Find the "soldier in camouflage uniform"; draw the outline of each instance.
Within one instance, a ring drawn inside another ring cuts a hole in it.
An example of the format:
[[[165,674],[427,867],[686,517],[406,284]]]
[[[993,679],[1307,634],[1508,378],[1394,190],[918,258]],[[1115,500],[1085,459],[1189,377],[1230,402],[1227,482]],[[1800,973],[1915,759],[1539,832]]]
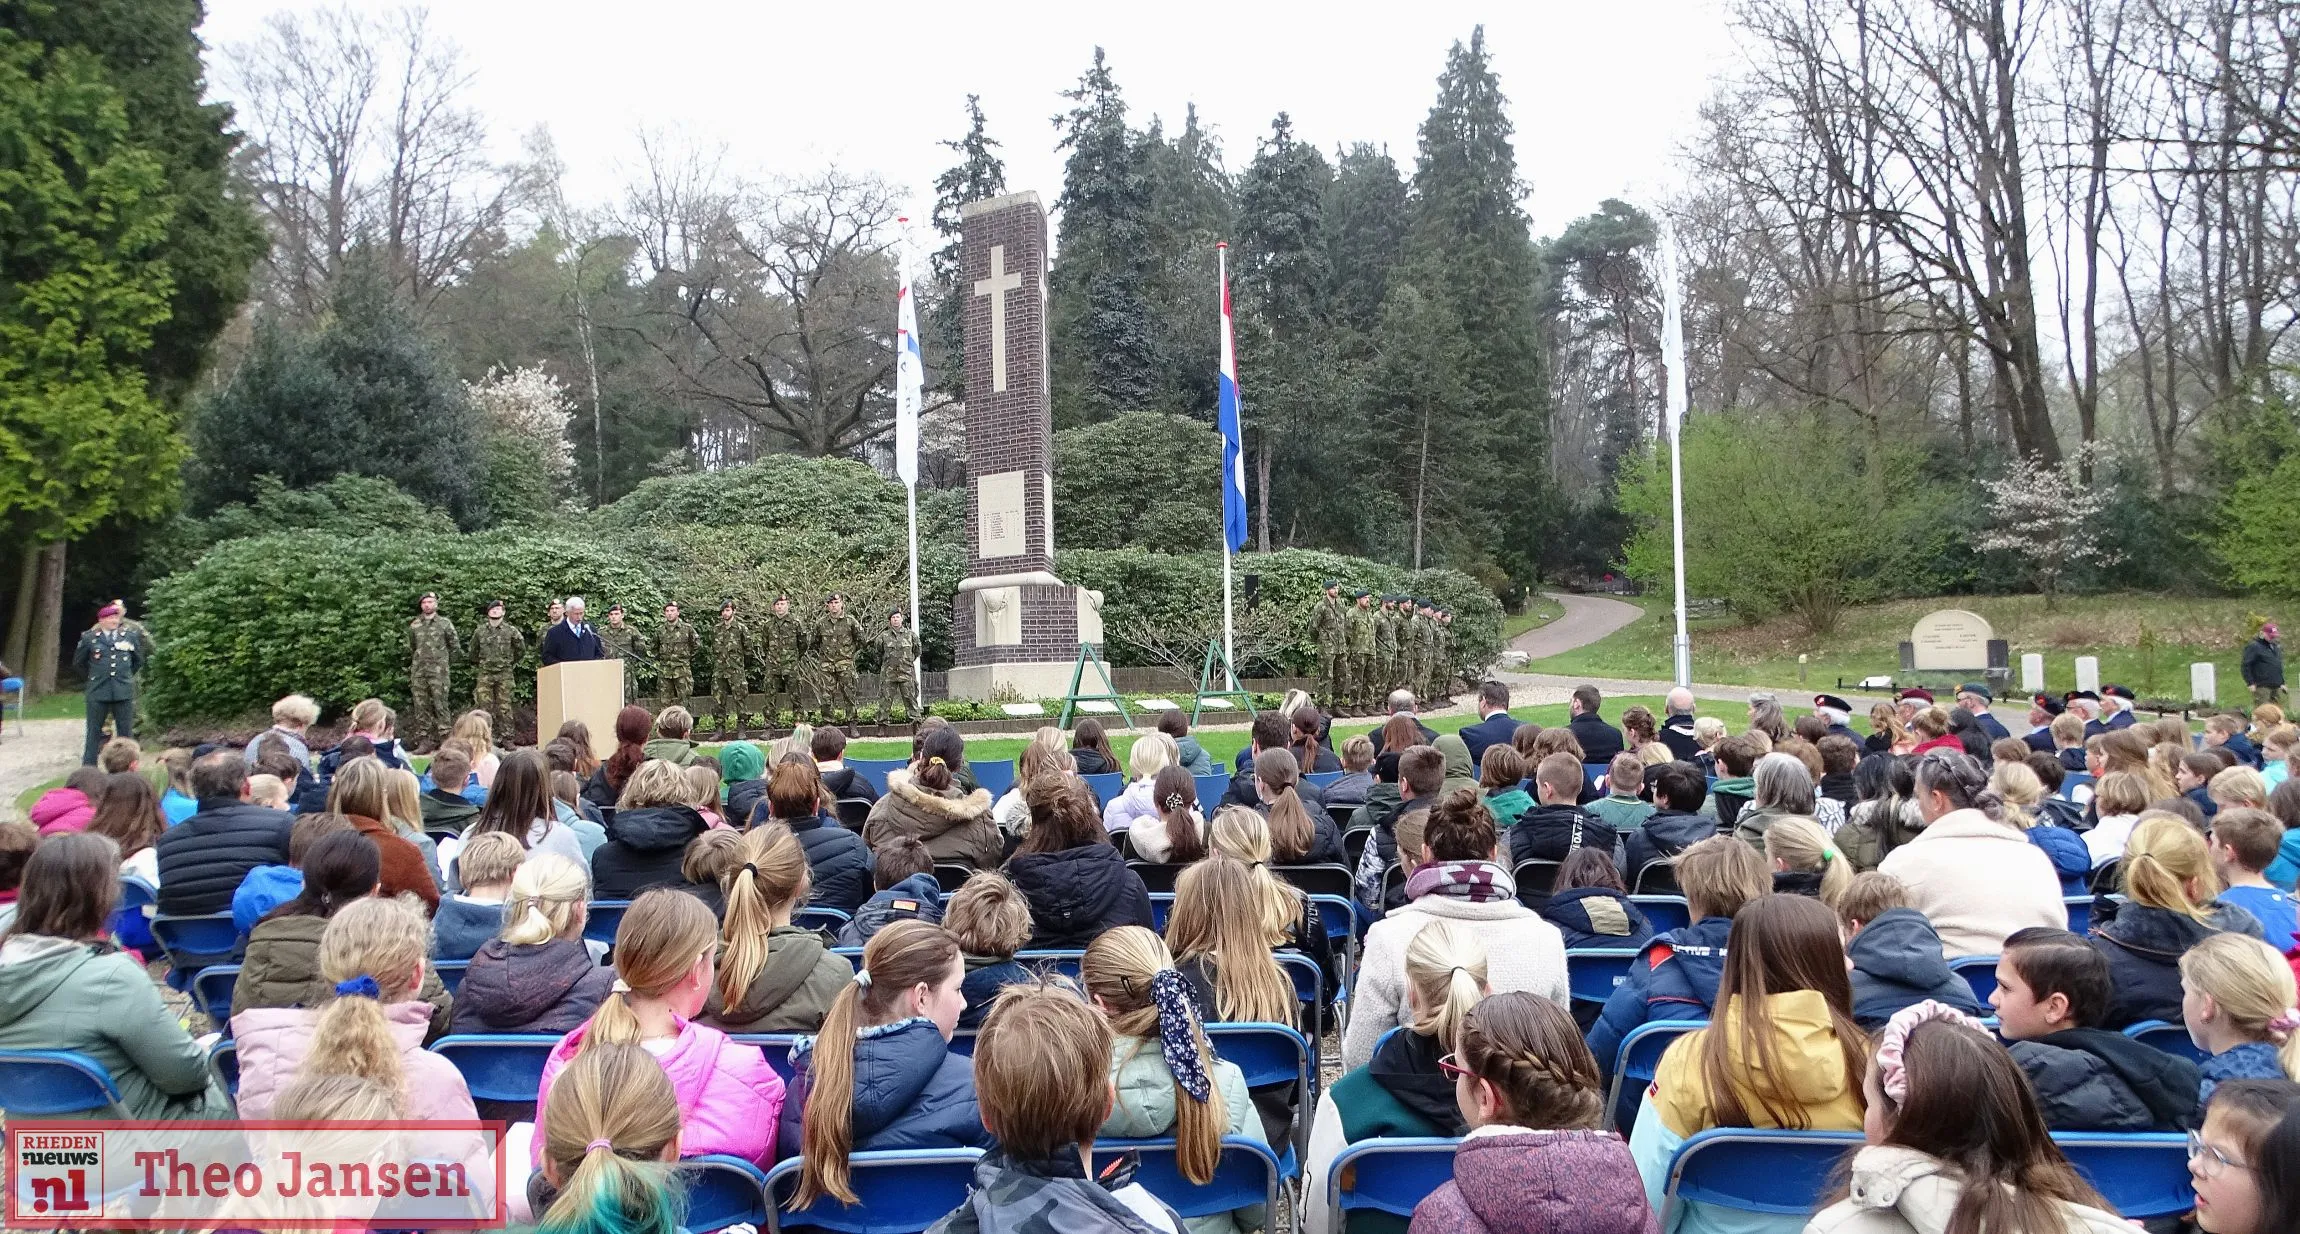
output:
[[[539,650],[545,637],[551,628],[562,623],[565,613],[565,607],[562,601],[555,599],[548,603],[546,620],[537,628],[531,641]]]
[[[680,606],[675,602],[666,604],[663,611],[664,626],[657,638],[658,665],[658,686],[666,706],[673,705],[686,706],[694,691],[693,658],[699,648],[699,637],[694,627],[682,620]]]
[[[1319,698],[1329,709],[1338,705],[1341,697],[1341,676],[1346,655],[1347,619],[1339,597],[1339,580],[1327,579],[1310,621],[1310,635],[1319,657]]]
[[[850,723],[857,717],[858,709],[855,701],[856,659],[867,637],[859,621],[845,611],[843,595],[833,593],[825,599],[825,612],[819,616],[809,634],[808,643],[815,657],[817,671],[822,675],[820,718],[827,720],[830,715],[830,704],[833,697],[841,699],[843,722]]]
[[[878,724],[888,724],[891,706],[898,703],[905,719],[909,720],[916,695],[916,663],[920,648],[918,638],[906,627],[904,613],[899,608],[889,613],[888,626],[876,640],[879,652],[881,696],[877,712]]]
[[[458,633],[451,619],[438,613],[437,594],[427,592],[420,598],[420,614],[409,622],[409,650],[411,657],[411,741],[428,748],[440,738],[450,723],[448,689],[451,662],[461,653]]]
[[[1434,683],[1439,699],[1451,699],[1453,682],[1463,676],[1458,658],[1459,650],[1453,628],[1453,616],[1450,610],[1440,608],[1435,612],[1437,651],[1436,657],[1437,673]]]
[[[732,728],[738,740],[747,737],[742,707],[749,690],[748,672],[751,653],[751,643],[747,630],[737,622],[735,601],[729,599],[722,602],[721,618],[712,638],[712,672],[711,685],[721,735]]]
[[[1374,684],[1377,663],[1375,655],[1375,632],[1378,616],[1371,606],[1371,594],[1364,589],[1353,591],[1353,606],[1346,615],[1346,648],[1348,665],[1344,690],[1345,704],[1353,709],[1361,709]]]
[[[790,612],[791,604],[788,594],[777,594],[770,615],[758,637],[758,651],[763,670],[762,689],[770,695],[788,695],[794,715],[799,714],[810,700],[801,700],[802,691],[812,694],[802,672],[802,657],[807,631]]]
[[[1395,688],[1402,676],[1403,656],[1396,604],[1398,596],[1380,596],[1380,604],[1374,615],[1375,669],[1372,680],[1366,683],[1361,704],[1368,706],[1377,705],[1388,691]]]
[[[649,660],[648,645],[644,634],[633,625],[625,624],[625,607],[616,602],[608,609],[608,624],[597,629],[606,657],[623,661],[623,697],[627,701],[637,696],[638,670]]]
[[[474,633],[472,657],[476,675],[474,706],[489,714],[496,731],[507,733],[511,727],[514,674],[528,647],[523,633],[504,620],[505,602],[499,598],[488,605],[485,622]]]
[[[1429,624],[1426,619],[1426,603],[1408,595],[1402,601],[1400,638],[1402,667],[1401,686],[1415,693],[1418,701],[1426,689],[1429,672]]]

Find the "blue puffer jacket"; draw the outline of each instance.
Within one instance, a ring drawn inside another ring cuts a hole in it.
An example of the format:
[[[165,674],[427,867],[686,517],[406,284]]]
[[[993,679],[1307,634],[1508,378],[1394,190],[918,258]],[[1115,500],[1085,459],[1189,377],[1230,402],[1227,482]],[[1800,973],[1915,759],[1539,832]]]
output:
[[[952,1054],[935,1023],[916,1017],[860,1030],[854,1046],[851,1144],[854,1151],[966,1147],[991,1148],[993,1139],[982,1125],[968,1057]],[[812,1051],[817,1039],[809,1037],[794,1047],[791,1058],[793,1074],[779,1120],[777,1159],[796,1155],[802,1142],[802,1118],[811,1088]]]
[[[1625,893],[1602,887],[1582,887],[1552,894],[1539,913],[1559,929],[1567,948],[1640,948],[1654,937],[1651,922]]]
[[[1623,1038],[1646,1022],[1669,1020],[1708,1020],[1717,995],[1732,919],[1713,916],[1655,938],[1613,992],[1587,1038],[1602,1075],[1609,1076]]]
[[[1987,1015],[1973,995],[1971,985],[1947,966],[1939,936],[1923,913],[1913,908],[1893,908],[1865,924],[1846,949],[1853,964],[1851,979],[1854,1019],[1863,1029],[1879,1029],[1899,1010],[1930,998],[1974,1016]]]
[[[811,904],[833,908],[852,914],[873,895],[871,853],[858,834],[846,828],[836,820],[819,814],[812,818],[788,824],[801,844],[810,869],[812,883]]]
[[[2048,822],[2041,822],[2024,832],[2030,842],[2043,850],[2051,860],[2066,895],[2082,895],[2088,893],[2091,870],[2091,858],[2082,836],[2069,828]]]

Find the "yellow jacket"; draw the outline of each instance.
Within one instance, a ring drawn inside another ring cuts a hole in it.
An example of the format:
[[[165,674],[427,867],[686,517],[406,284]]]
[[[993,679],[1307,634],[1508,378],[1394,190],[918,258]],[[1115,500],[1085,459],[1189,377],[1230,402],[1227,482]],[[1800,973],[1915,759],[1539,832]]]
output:
[[[1865,1109],[1859,1074],[1847,1075],[1842,1046],[1835,1032],[1824,997],[1817,991],[1798,991],[1765,997],[1786,1091],[1804,1109],[1808,1130],[1861,1130]],[[1740,999],[1734,1000],[1711,1027],[1685,1035],[1671,1045],[1660,1062],[1649,1099],[1666,1130],[1681,1138],[1718,1126],[1700,1064],[1700,1040],[1717,1030],[1727,1032],[1730,1081],[1753,1127],[1774,1128],[1756,1092],[1744,1079],[1755,1064],[1742,1059],[1739,1041]]]

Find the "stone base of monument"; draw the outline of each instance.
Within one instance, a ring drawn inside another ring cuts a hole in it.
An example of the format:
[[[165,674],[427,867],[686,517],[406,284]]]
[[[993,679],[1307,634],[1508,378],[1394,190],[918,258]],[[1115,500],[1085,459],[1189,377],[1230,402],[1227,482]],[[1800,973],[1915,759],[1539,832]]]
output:
[[[947,691],[951,698],[1035,700],[1064,697],[1068,692],[1081,644],[1092,644],[1099,654],[1103,640],[1102,593],[1065,584],[1049,572],[1032,572],[971,578],[961,583],[954,607],[952,635],[957,661],[947,676]]]

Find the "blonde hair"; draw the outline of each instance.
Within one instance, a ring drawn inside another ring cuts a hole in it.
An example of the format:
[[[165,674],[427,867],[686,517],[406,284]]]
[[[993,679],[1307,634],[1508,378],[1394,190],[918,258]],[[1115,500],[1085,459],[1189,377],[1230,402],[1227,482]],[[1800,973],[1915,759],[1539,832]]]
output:
[[[1029,938],[1034,928],[1028,905],[1012,882],[999,872],[985,871],[972,874],[957,892],[947,899],[942,923],[966,955],[999,959],[1011,958]]]
[[[1258,898],[1249,867],[1229,856],[1216,853],[1186,867],[1176,882],[1176,897],[1165,931],[1174,953],[1186,959],[1202,959],[1214,968],[1215,1011],[1220,1020],[1293,1024],[1299,1009],[1293,984],[1274,959],[1272,949],[1286,942],[1286,922],[1273,934],[1267,915],[1257,912]]]
[[[340,765],[330,784],[326,806],[328,812],[366,817],[386,823],[390,817],[389,769],[376,758],[358,758]]]
[[[2203,835],[2177,814],[2144,813],[2128,839],[2121,873],[2124,892],[2136,903],[2179,913],[2207,926],[2214,923],[2205,906],[2214,902],[2220,889]],[[2197,888],[2192,899],[2189,886]]]
[[[1131,776],[1137,779],[1151,779],[1166,766],[1179,761],[1178,744],[1166,734],[1153,730],[1136,738],[1129,753],[1128,765]]]
[[[1208,829],[1207,844],[1210,853],[1228,856],[1247,866],[1253,877],[1253,894],[1265,930],[1279,943],[1302,915],[1301,892],[1271,873],[1272,848],[1268,821],[1257,811],[1233,804],[1217,810]]]
[[[1405,979],[1414,996],[1415,1018],[1408,1026],[1417,1035],[1434,1037],[1442,1053],[1455,1050],[1463,1018],[1490,992],[1487,948],[1476,933],[1447,919],[1434,919],[1414,934],[1405,950]]]
[[[619,987],[604,999],[592,1017],[581,1047],[586,1051],[599,1044],[636,1044],[642,1040],[642,1027],[630,1003],[633,997],[660,997],[686,977],[701,957],[717,945],[718,922],[699,898],[679,890],[660,888],[643,893],[626,911],[617,930],[612,954]]]
[[[557,854],[545,853],[528,857],[514,870],[499,937],[511,945],[536,945],[555,940],[579,937],[586,921],[590,886],[588,872],[571,860]]]
[[[394,712],[379,698],[370,697],[354,705],[350,715],[350,724],[352,731],[371,734],[376,733],[394,720]]]
[[[2244,765],[2225,769],[2212,776],[2207,784],[2208,797],[2223,808],[2234,807],[2266,808],[2269,791],[2264,778],[2260,772]]]
[[[1765,846],[1768,857],[1785,863],[1789,869],[1799,871],[1819,870],[1821,874],[1820,899],[1833,908],[1852,882],[1854,874],[1851,864],[1834,845],[1827,833],[1809,817],[1791,816],[1776,820],[1766,831]]]
[[[250,774],[247,779],[250,801],[255,804],[284,808],[288,802],[285,783],[279,776],[263,773]]]
[[[388,817],[379,821],[402,823],[417,833],[422,830],[421,786],[419,777],[413,772],[404,768],[388,769],[384,785],[386,806]]]
[[[2006,760],[1997,762],[1991,775],[1990,786],[2005,802],[2002,821],[2024,830],[2034,827],[2038,822],[2033,808],[2044,796],[2042,781],[2026,763]]]
[[[475,763],[494,750],[492,719],[486,711],[475,708],[464,713],[455,721],[451,733],[453,737],[463,740],[471,746]]]
[[[958,942],[939,926],[914,919],[893,922],[871,937],[861,958],[871,983],[851,982],[835,997],[809,1055],[812,1081],[802,1115],[801,1176],[791,1209],[803,1209],[827,1194],[851,1205],[858,1201],[849,1181],[853,1137],[854,1046],[861,1028],[890,1021],[912,989],[919,985],[938,986],[961,961]],[[983,1040],[978,1038],[976,1069],[981,1073]],[[1100,1076],[1108,1054],[1106,1044],[1095,1073]]]
[[[769,932],[778,917],[787,921],[789,913],[804,899],[810,884],[810,871],[802,845],[788,826],[770,821],[741,836],[739,863],[726,880],[725,909],[715,990],[721,1007],[741,1007],[751,983],[766,963],[771,951]]]
[[[404,1119],[405,1099],[399,1088],[387,1086],[363,1076],[335,1073],[313,1073],[292,1081],[274,1102],[270,1118],[292,1121],[373,1122]]]
[[[644,1048],[631,1043],[590,1047],[586,1048],[556,1076],[536,1131],[540,1156],[558,1182],[559,1192],[541,1218],[538,1229],[556,1231],[610,1229],[619,1234],[672,1234],[684,1224],[684,1208],[664,1157],[672,1153],[681,1133],[681,1115],[676,1095],[660,1064]]]
[[[1174,957],[1155,933],[1138,926],[1121,926],[1102,933],[1085,950],[1080,973],[1087,990],[1108,1015],[1113,1033],[1132,1039],[1132,1051],[1139,1052],[1146,1040],[1153,1050],[1174,1025],[1164,1023],[1153,990],[1155,977],[1174,967]],[[1228,1108],[1210,1092],[1208,1100],[1195,1100],[1176,1079],[1173,1098],[1177,1118],[1172,1131],[1177,1145],[1177,1166],[1184,1177],[1201,1186],[1211,1181],[1220,1161],[1222,1136],[1228,1131]],[[1193,1008],[1185,1011],[1187,1035],[1205,1074],[1212,1076],[1216,1060]],[[1126,1059],[1112,1059],[1113,1066],[1122,1066]]]
[[[2290,964],[2268,944],[2243,934],[2226,932],[2210,935],[2180,957],[2179,968],[2184,986],[2210,997],[2229,1024],[2250,1040],[2273,1044],[2286,1077],[2300,1080],[2300,1029],[2292,1026],[2300,996]]]
[[[665,738],[674,739],[684,739],[692,732],[694,725],[694,716],[684,705],[674,704],[663,709],[655,718],[655,730]]]
[[[994,1001],[974,1044],[973,1067],[976,1096],[984,1125],[1007,1152],[1022,1160],[1044,1159],[1067,1146],[1093,1140],[1109,1112],[1112,1031],[1107,1019],[1066,984],[1027,982],[1007,985]]]
[[[366,978],[376,983],[375,997],[343,993],[327,1003],[321,1013],[299,1075],[342,1074],[362,1077],[399,1092],[404,1086],[404,1072],[399,1046],[384,1015],[382,1006],[410,1000],[421,981],[430,933],[420,916],[397,901],[369,897],[357,900],[333,914],[322,935],[317,956],[321,977],[331,985]]]
[[[280,699],[273,704],[270,714],[275,722],[283,724],[299,723],[307,726],[318,722],[320,709],[316,701],[304,694],[291,694]]]
[[[497,831],[473,835],[455,855],[454,865],[458,883],[466,889],[502,883],[511,880],[526,856],[526,851],[517,838],[508,833]]]
[[[684,771],[690,791],[689,803],[698,809],[716,811],[721,804],[721,788],[722,778],[719,771],[707,763],[699,761],[687,766]]]
[[[1018,787],[1026,786],[1039,775],[1049,771],[1075,771],[1075,761],[1069,754],[1066,734],[1062,729],[1048,725],[1037,728],[1018,758],[1016,782]]]
[[[2095,787],[2094,808],[2099,817],[2137,814],[2146,808],[2149,800],[2149,781],[2137,773],[2126,771],[2114,771],[2103,774]]]
[[[667,760],[648,759],[635,769],[623,786],[617,805],[621,809],[668,805],[691,806],[693,802],[692,788],[683,768]]]
[[[1273,854],[1281,864],[1302,861],[1316,840],[1315,826],[1298,792],[1300,768],[1294,756],[1282,747],[1257,752],[1253,765],[1253,774],[1267,808]]]

